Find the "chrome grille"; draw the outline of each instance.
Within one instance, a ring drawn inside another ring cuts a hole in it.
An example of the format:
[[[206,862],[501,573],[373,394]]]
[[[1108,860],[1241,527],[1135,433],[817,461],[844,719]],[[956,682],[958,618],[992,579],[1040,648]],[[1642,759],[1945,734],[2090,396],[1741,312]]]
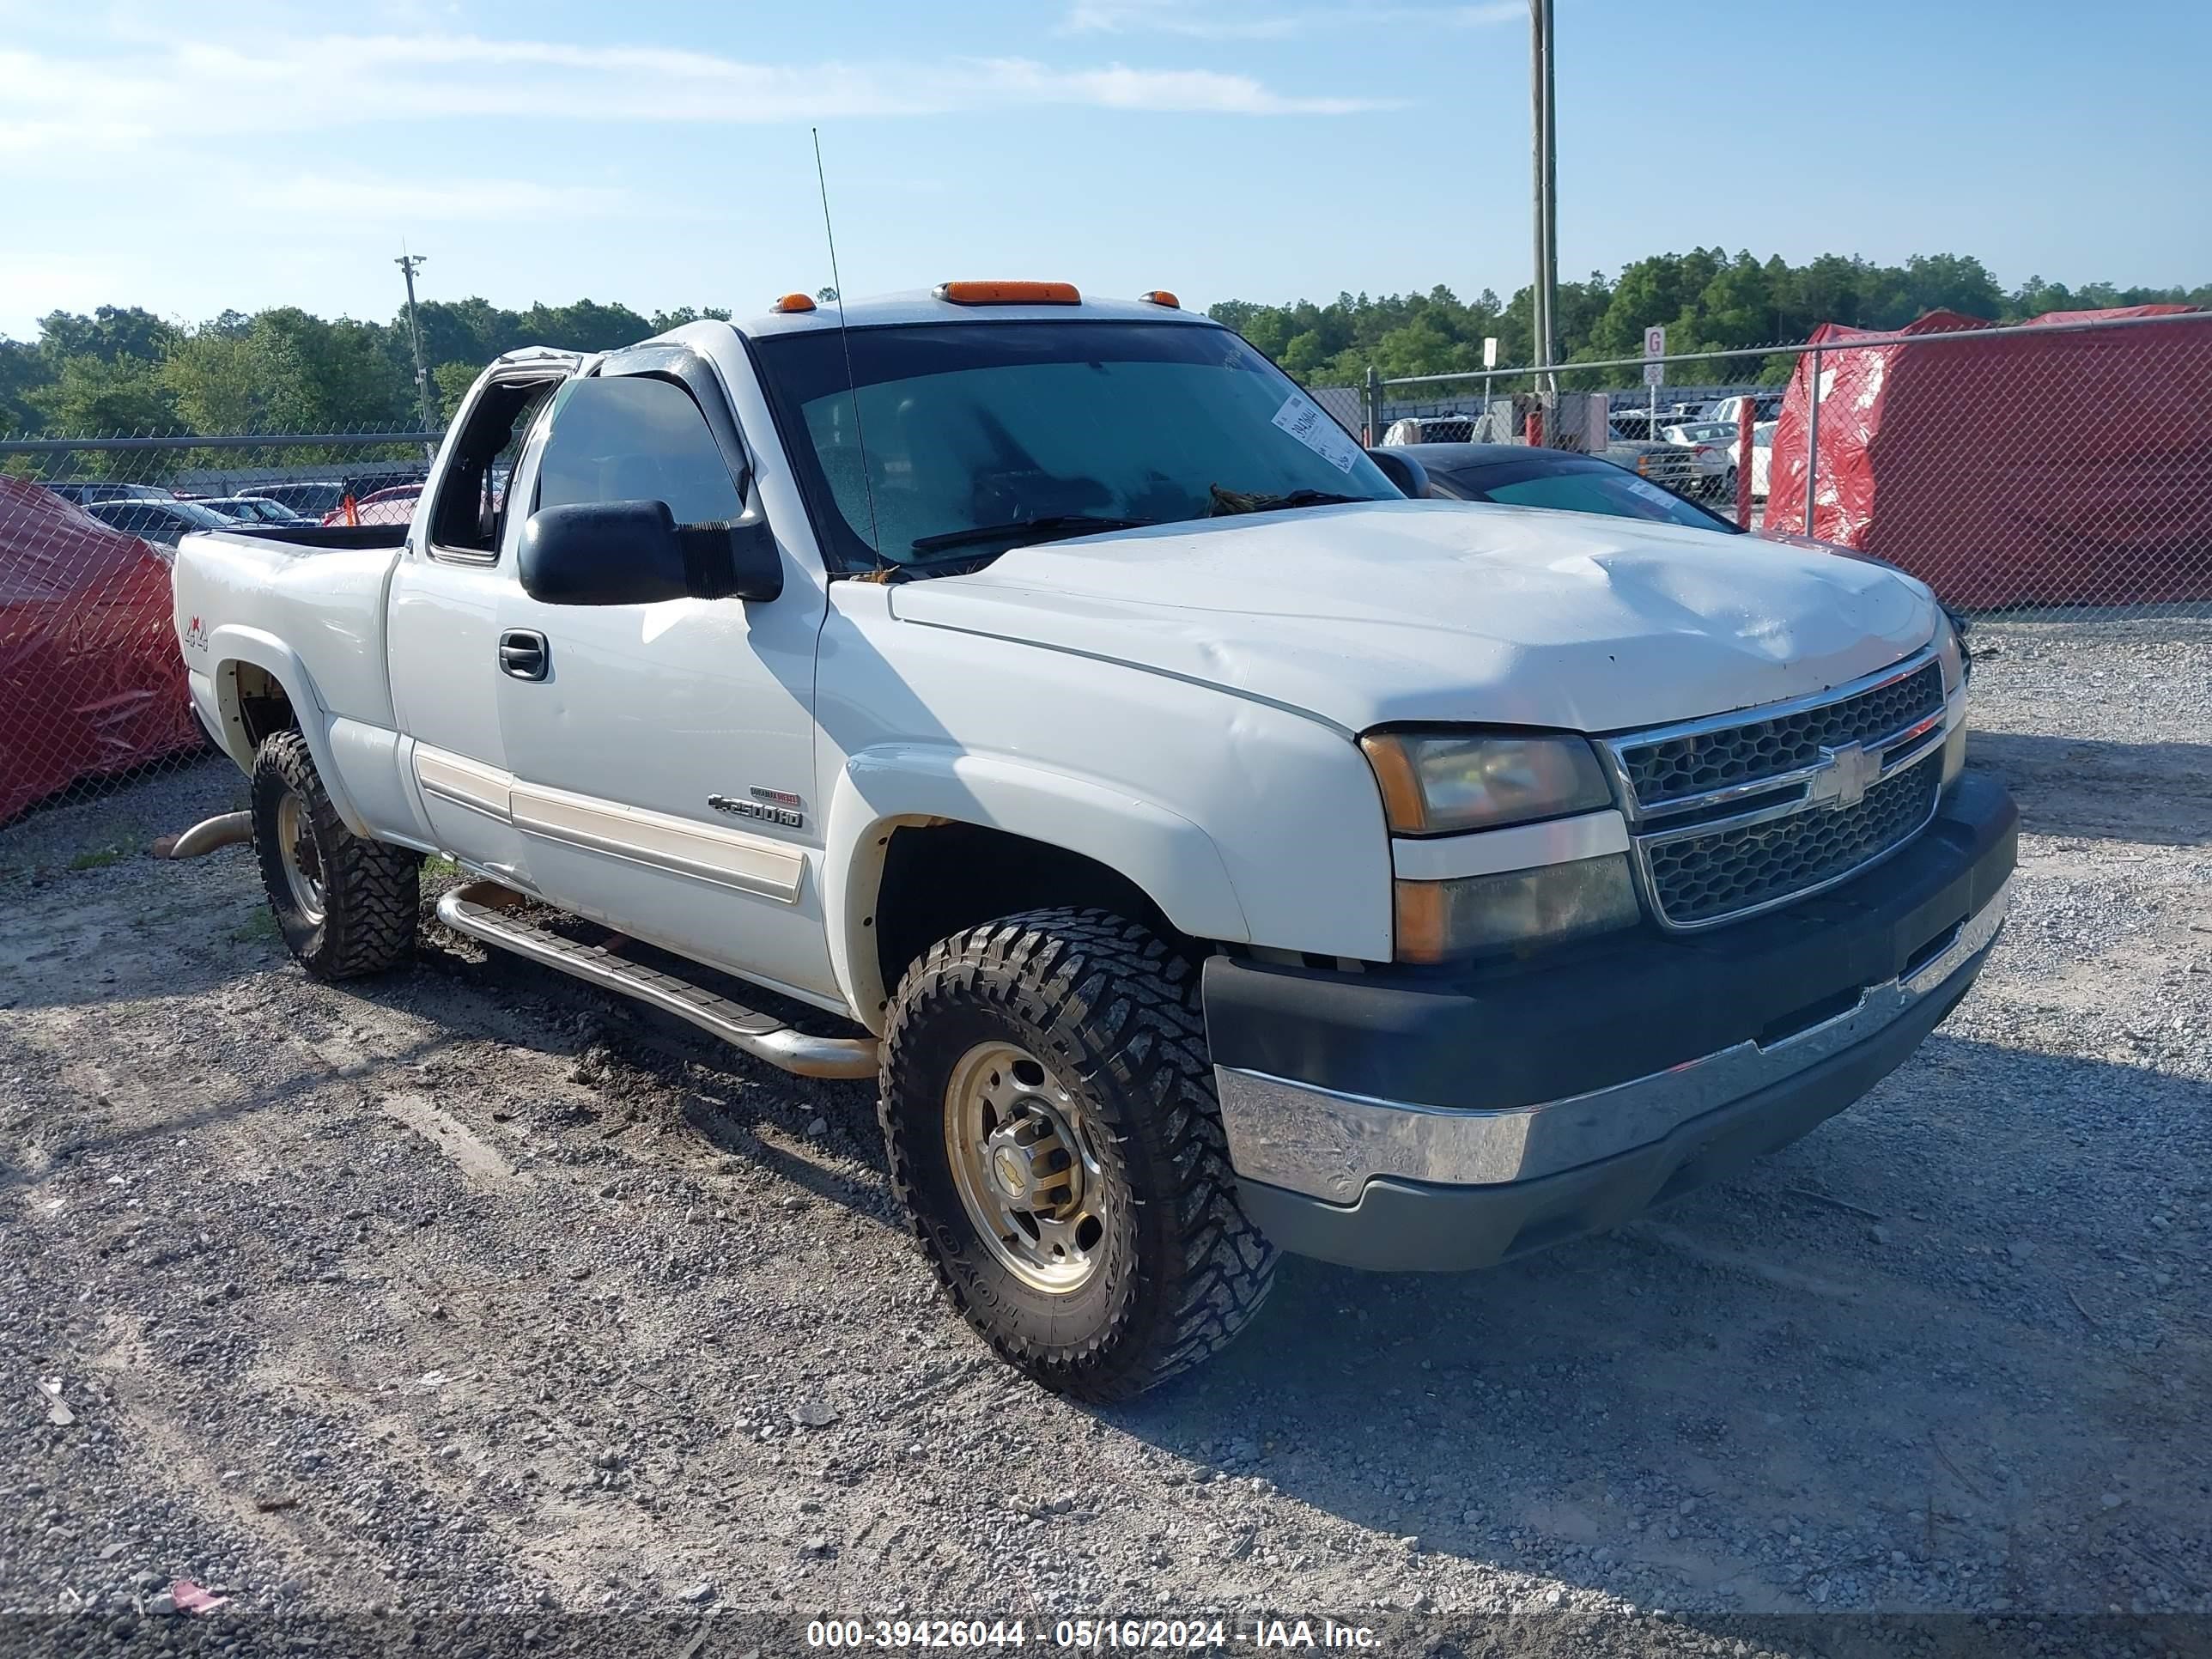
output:
[[[1932,660],[1911,674],[1831,703],[1734,726],[1639,744],[1632,739],[1618,748],[1622,765],[1638,805],[1647,810],[1722,788],[1796,771],[1819,763],[1822,750],[1850,743],[1869,745],[1942,710],[1944,700],[1940,665]]]
[[[1874,785],[1854,807],[1802,811],[1754,825],[1657,842],[1649,848],[1647,864],[1652,900],[1663,916],[1676,926],[1695,926],[1763,908],[1776,899],[1830,884],[1899,844],[1928,821],[1933,811],[1941,766],[1923,763]]]
[[[1756,913],[1835,884],[1905,844],[1933,817],[1940,784],[1948,705],[1941,664],[1930,650],[1892,668],[1816,696],[1604,740],[1630,830],[1634,866],[1646,903],[1659,925],[1672,931],[1695,930]]]

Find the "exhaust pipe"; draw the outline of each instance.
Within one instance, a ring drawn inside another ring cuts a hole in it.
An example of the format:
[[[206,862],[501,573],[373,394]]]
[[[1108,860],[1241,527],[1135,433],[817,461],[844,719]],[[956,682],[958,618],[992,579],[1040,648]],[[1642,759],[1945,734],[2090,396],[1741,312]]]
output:
[[[200,857],[224,847],[250,842],[254,835],[251,812],[237,811],[204,820],[178,835],[157,839],[151,848],[152,856],[173,861]]]

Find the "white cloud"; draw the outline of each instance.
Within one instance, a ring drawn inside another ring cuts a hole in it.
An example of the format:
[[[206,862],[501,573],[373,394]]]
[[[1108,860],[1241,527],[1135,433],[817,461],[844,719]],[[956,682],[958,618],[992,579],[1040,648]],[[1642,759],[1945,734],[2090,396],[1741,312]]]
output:
[[[738,124],[934,114],[1056,106],[1263,116],[1343,114],[1379,106],[1372,100],[1285,94],[1244,73],[1204,69],[1145,70],[1118,64],[1065,69],[1024,58],[948,58],[926,64],[854,61],[805,64],[757,63],[683,49],[592,46],[441,33],[260,39],[231,45],[145,30],[103,41],[97,55],[76,57],[15,49],[0,52],[0,154],[138,149],[150,144],[476,117],[651,123]]]
[[[397,222],[514,221],[555,216],[569,219],[611,217],[635,211],[648,211],[659,222],[686,216],[681,204],[656,200],[648,204],[622,190],[594,186],[553,185],[510,178],[401,178],[306,173],[276,178],[241,176],[221,195],[234,207],[308,216],[343,215],[354,221],[389,220]]]
[[[1478,27],[1528,18],[1525,0],[1487,0],[1475,4],[1340,4],[1283,8],[1259,0],[1217,0],[1200,9],[1185,0],[1073,0],[1062,21],[1060,32],[1071,34],[1158,33],[1203,40],[1276,40],[1398,24],[1451,28]]]

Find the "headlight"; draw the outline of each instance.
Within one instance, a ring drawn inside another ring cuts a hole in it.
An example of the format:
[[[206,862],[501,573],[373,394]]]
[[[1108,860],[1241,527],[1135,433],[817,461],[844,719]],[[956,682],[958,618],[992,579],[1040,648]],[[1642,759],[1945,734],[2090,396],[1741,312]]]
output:
[[[1626,854],[1616,854],[1519,871],[1436,881],[1398,879],[1394,884],[1395,954],[1400,961],[1432,963],[1460,956],[1542,943],[1547,945],[1636,924],[1640,916]]]
[[[1947,703],[1947,720],[1950,722],[1943,747],[1940,787],[1946,788],[1962,774],[1965,763],[1967,730],[1965,707],[1972,664],[1954,617],[1946,608],[1938,624],[1936,643]]]
[[[1376,732],[1360,739],[1380,787],[1389,827],[1396,835],[1429,836],[1492,828],[1607,807],[1613,804],[1611,793],[1591,744],[1580,738],[1504,736],[1462,733]]]
[[[1964,641],[1959,620],[1947,607],[1942,609],[1936,636],[1937,655],[1942,666],[1942,681],[1947,691],[1956,690],[1965,684],[1971,673],[1971,663]]]

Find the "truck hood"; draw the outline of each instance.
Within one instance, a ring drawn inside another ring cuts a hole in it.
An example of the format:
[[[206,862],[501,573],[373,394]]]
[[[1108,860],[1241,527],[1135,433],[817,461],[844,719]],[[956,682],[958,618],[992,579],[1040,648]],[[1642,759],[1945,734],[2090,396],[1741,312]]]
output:
[[[901,620],[1070,652],[1182,678],[1304,712],[1354,732],[1389,721],[1489,722],[1605,732],[1694,718],[1819,691],[1884,667],[1929,642],[1939,611],[1926,586],[1890,568],[1761,539],[1610,517],[1495,505],[1423,501],[1364,503],[1203,520],[1015,549],[976,574],[912,581],[890,590]]]

